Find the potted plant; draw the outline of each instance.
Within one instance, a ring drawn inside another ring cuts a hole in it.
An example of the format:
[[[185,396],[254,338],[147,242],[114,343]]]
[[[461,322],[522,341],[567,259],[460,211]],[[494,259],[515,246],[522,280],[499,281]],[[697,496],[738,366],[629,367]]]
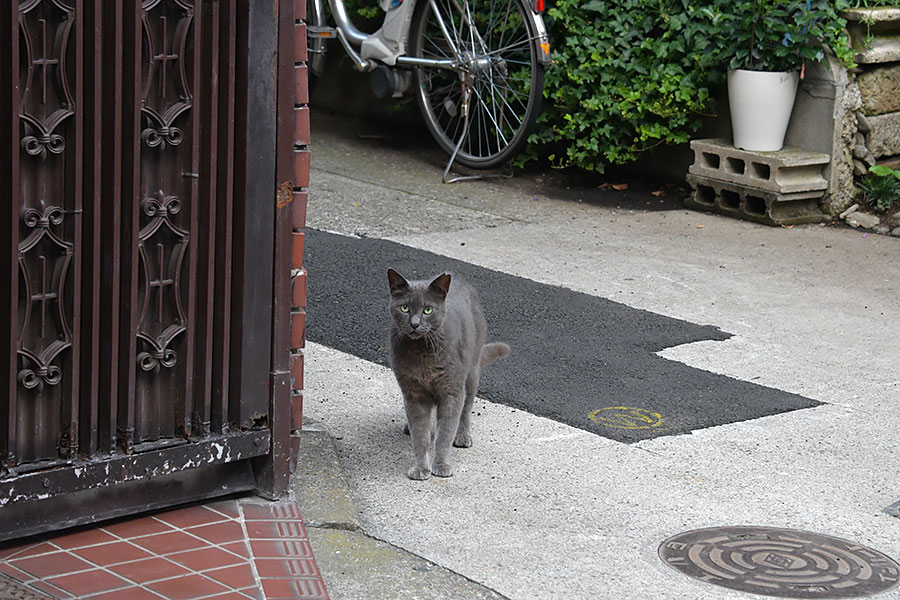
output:
[[[829,47],[845,63],[852,63],[852,53],[844,27],[846,23],[839,15],[839,10],[847,3],[843,0],[737,0],[723,13],[713,15],[718,25],[719,47],[728,63],[728,91],[735,147],[756,151],[776,151],[782,148],[797,89],[805,62],[823,60]]]

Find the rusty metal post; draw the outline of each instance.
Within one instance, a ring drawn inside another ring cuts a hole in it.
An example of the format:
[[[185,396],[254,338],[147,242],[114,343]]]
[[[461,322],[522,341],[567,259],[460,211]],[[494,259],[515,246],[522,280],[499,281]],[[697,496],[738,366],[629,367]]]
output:
[[[285,496],[289,490],[290,467],[291,397],[290,349],[291,275],[292,240],[290,202],[293,198],[293,148],[294,126],[293,116],[295,87],[294,80],[294,0],[285,0],[278,3],[277,24],[277,76],[276,119],[277,123],[275,177],[277,185],[272,187],[272,200],[275,207],[274,223],[273,310],[271,326],[272,335],[269,410],[272,434],[271,451],[258,470],[258,492],[274,499]]]

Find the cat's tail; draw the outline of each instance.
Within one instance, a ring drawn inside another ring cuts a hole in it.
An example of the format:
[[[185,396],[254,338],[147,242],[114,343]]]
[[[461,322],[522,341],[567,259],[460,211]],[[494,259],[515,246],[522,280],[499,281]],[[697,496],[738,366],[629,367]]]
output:
[[[487,343],[482,347],[480,357],[480,366],[485,366],[490,363],[509,354],[511,348],[506,344],[501,342]]]

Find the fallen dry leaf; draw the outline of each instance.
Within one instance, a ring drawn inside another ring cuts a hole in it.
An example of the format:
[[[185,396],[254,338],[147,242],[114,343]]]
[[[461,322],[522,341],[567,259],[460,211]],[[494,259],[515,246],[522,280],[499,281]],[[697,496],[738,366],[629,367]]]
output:
[[[611,184],[611,188],[617,191],[624,191],[628,189],[628,184],[626,183],[623,183],[619,184]]]
[[[663,195],[665,191],[661,190],[657,190],[652,192],[651,191],[651,195],[657,197],[659,197]]]
[[[701,225],[697,225],[696,228],[704,228],[704,225],[700,224]]]

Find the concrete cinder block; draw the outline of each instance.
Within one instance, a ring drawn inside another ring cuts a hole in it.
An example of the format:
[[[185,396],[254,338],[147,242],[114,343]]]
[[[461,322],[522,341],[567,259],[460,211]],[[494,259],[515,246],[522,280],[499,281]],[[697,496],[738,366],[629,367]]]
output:
[[[758,152],[742,150],[721,139],[691,140],[691,147],[694,153],[694,162],[689,169],[690,174],[740,185],[746,187],[786,194],[827,190],[828,183],[823,174],[824,168],[830,164],[830,155],[793,148],[785,148],[776,152]]]
[[[775,226],[822,222],[828,218],[820,209],[820,202],[824,195],[824,190],[789,193],[782,193],[748,187],[725,181],[688,174],[687,179],[692,188],[692,194],[686,201],[686,205],[692,208],[725,215]]]

